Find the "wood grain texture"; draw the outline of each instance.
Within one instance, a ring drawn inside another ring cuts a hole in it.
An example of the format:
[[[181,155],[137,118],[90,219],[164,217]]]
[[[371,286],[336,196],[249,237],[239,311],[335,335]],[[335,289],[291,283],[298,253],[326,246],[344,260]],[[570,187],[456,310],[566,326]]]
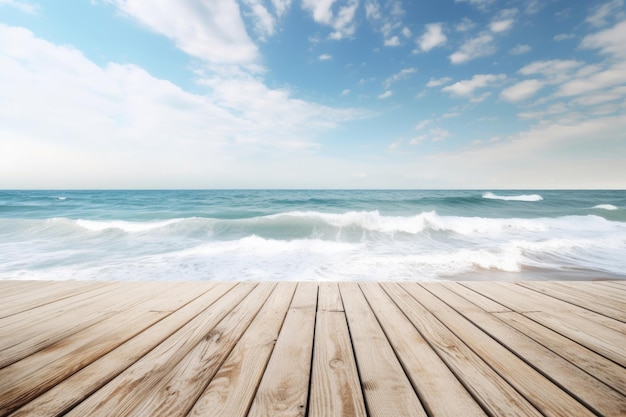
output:
[[[466,341],[467,345],[497,372],[504,377],[510,385],[514,387],[546,416],[558,417],[579,416],[593,416],[594,414],[547,378],[510,351],[503,347],[500,343],[439,299],[419,285],[412,285],[408,291],[416,298],[443,323],[460,338]],[[515,369],[515,372],[507,372],[511,369]]]
[[[0,281],[0,312],[5,305],[5,316],[0,318],[0,416],[40,417],[56,415],[83,416],[165,415],[170,416],[385,416],[493,416],[626,415],[626,321],[626,285],[621,281],[580,282],[576,281],[403,283],[187,282],[45,282]]]
[[[568,396],[572,395],[578,401],[584,404],[597,414],[616,417],[626,414],[626,403],[623,395],[573,364],[502,321],[495,316],[480,309],[473,308],[473,304],[443,286],[427,286],[428,290],[440,299],[449,305],[482,330],[531,366],[562,388]],[[538,384],[537,388],[542,389]]]
[[[234,288],[225,294],[208,308],[198,315],[140,359],[108,383],[67,413],[66,416],[97,416],[128,415],[136,405],[146,397],[150,395],[151,391],[168,372],[180,362],[194,346],[207,336],[214,327],[240,302],[248,295],[255,285],[251,284],[239,284]]]
[[[208,386],[196,402],[188,415],[193,416],[240,417],[246,416],[277,339],[296,287],[295,283],[285,283],[277,287],[228,357]]]
[[[385,283],[383,286],[386,291],[437,353],[481,406],[485,410],[492,415],[499,416],[541,416],[542,414],[525,398],[466,345],[463,340],[451,331],[415,298],[408,293],[399,284]],[[406,284],[407,288],[417,284]]]
[[[307,408],[315,317],[317,302],[317,283],[299,283],[270,359],[251,406],[248,416],[252,417],[271,416],[279,417],[286,416],[305,416]]]
[[[25,416],[40,417],[62,414],[91,395],[164,341],[212,305],[234,287],[235,283],[223,283],[204,287],[200,286],[195,290],[197,297],[182,307],[113,350],[69,377],[40,396],[28,403],[12,414],[14,416],[27,417]]]
[[[429,415],[446,416],[485,416],[485,413],[442,360],[423,338],[408,319],[383,290],[378,284],[372,283],[361,284],[363,291],[404,368]]]
[[[237,305],[205,336],[152,388],[149,396],[145,396],[133,409],[129,415],[138,416],[148,416],[179,417],[187,414],[242,335],[266,301],[276,284],[268,281],[260,284]]]
[[[344,416],[349,417],[366,417],[365,405],[345,314],[337,284],[321,284],[319,294],[319,307],[317,312],[311,384],[311,398],[308,417]]]
[[[370,307],[357,283],[341,283],[340,288],[348,323],[369,416],[376,417],[408,417],[427,416],[421,404],[419,399]]]

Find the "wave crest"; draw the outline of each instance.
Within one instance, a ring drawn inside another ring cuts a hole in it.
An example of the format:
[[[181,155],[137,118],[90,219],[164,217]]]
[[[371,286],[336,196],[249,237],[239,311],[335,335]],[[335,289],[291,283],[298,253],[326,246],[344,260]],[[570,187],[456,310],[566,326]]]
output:
[[[503,196],[497,195],[491,192],[487,192],[483,194],[483,198],[487,199],[491,199],[509,201],[518,201],[531,202],[535,202],[543,200],[542,196],[538,194],[531,194],[527,195],[525,194],[513,196]]]
[[[612,211],[617,210],[619,208],[611,204],[601,204],[593,207],[595,209],[600,209]]]

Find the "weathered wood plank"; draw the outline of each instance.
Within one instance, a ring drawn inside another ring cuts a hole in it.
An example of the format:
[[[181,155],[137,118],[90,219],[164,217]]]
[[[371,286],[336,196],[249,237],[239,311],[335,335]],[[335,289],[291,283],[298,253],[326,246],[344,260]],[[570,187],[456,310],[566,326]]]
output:
[[[519,313],[513,312],[506,312],[502,313],[497,313],[498,318],[502,320],[522,333],[531,338],[570,362],[576,364],[599,380],[612,387],[623,395],[626,395],[626,372],[623,367],[608,359],[551,329]]]
[[[341,283],[340,288],[362,385],[369,417],[407,417],[426,416],[425,410],[412,386],[361,290],[356,283]]]
[[[15,412],[11,416],[30,417],[41,417],[53,415],[61,415],[110,381],[184,326],[207,309],[234,287],[235,283],[221,283],[216,285],[207,286],[204,292],[198,287],[199,297],[174,312],[92,363],[80,370]]]
[[[40,306],[65,299],[74,296],[88,292],[94,289],[106,286],[112,284],[109,282],[85,281],[60,281],[58,282],[49,282],[44,285],[30,286],[27,291],[19,294],[6,294],[2,288],[2,299],[0,302],[0,318],[7,317],[18,313],[36,308]]]
[[[0,415],[16,408],[33,399],[71,375],[107,353],[169,314],[167,310],[175,309],[199,295],[192,293],[191,289],[169,283],[160,284],[161,292],[130,309],[113,315],[96,324],[76,333],[0,370]],[[162,311],[152,311],[154,305],[159,305]]]
[[[525,287],[594,312],[626,323],[626,293],[621,301],[605,297],[594,290],[593,286],[589,285],[584,288],[569,286],[560,282],[538,281],[524,281],[517,284]]]
[[[557,384],[568,393],[597,413],[606,416],[622,416],[626,411],[626,398],[585,371],[556,354],[482,309],[477,309],[475,305],[443,286],[427,286],[427,290],[449,305],[475,325],[491,336],[549,379]]]
[[[10,314],[0,318],[0,381],[0,415],[27,416],[74,415],[116,415],[309,416],[342,415],[346,416],[459,415],[584,415],[584,409],[605,416],[626,415],[625,321],[626,285],[616,281],[399,283],[228,283],[84,282],[0,281],[0,310]]]
[[[622,343],[616,343],[616,341],[625,340],[626,328],[623,323],[544,295],[514,284],[506,285],[495,282],[486,284],[481,282],[466,282],[462,284],[468,286],[491,298],[495,298],[514,310],[589,348],[621,365],[626,367],[626,346]],[[623,328],[623,332],[615,329]]]
[[[347,417],[366,417],[365,405],[345,315],[341,298],[337,284],[329,284],[325,283],[320,285],[315,334],[309,412],[308,417],[342,416]]]
[[[62,300],[62,307],[55,303],[48,304],[41,307],[0,319],[0,368],[9,365],[39,350],[59,341],[114,314],[108,307],[111,302],[106,298],[115,299],[123,299],[128,303],[135,303],[143,298],[131,293],[122,285],[113,285],[90,291],[85,298],[77,296]]]
[[[362,289],[386,335],[394,349],[422,402],[429,415],[440,417],[448,416],[452,417],[461,416],[467,417],[474,416],[485,416],[486,414],[452,372],[419,333],[415,327],[382,289],[378,284],[373,283],[361,284]]]
[[[453,282],[449,283],[432,283],[434,284],[426,283],[423,286],[428,289],[431,286],[436,286],[441,285],[462,296],[470,301],[475,305],[487,312],[493,313],[494,312],[502,312],[511,311],[509,308],[466,287],[457,282]]]
[[[537,410],[517,391],[511,386],[476,354],[456,335],[445,326],[428,310],[399,285],[392,283],[386,283],[382,286],[431,346],[454,373],[472,395],[490,415],[499,416],[541,416],[542,414]],[[416,284],[406,285],[408,288]]]
[[[248,417],[268,416],[304,416],[307,409],[315,316],[317,301],[317,283],[299,283],[267,367],[252,403]]]
[[[246,416],[275,344],[281,327],[292,299],[296,285],[295,283],[281,283],[277,287],[228,357],[208,386],[194,405],[188,416],[242,417]]]
[[[566,392],[547,379],[542,374],[505,348],[499,343],[449,306],[419,285],[411,285],[407,290],[423,305],[473,350],[479,356],[514,387],[538,409],[546,416],[563,417],[574,416],[593,416],[593,413],[574,399]],[[515,368],[515,372],[509,371]]]
[[[251,284],[239,284],[223,296],[208,308],[198,315],[144,356],[66,414],[68,416],[100,416],[123,415],[128,413],[136,406],[138,399],[149,396],[153,387],[195,347],[232,309],[248,295],[255,285]]]
[[[244,332],[255,317],[269,296],[276,284],[271,282],[265,282],[259,284],[249,295],[232,310],[204,337],[153,387],[148,395],[138,399],[137,404],[129,415],[140,416],[150,416],[177,417],[186,416]]]

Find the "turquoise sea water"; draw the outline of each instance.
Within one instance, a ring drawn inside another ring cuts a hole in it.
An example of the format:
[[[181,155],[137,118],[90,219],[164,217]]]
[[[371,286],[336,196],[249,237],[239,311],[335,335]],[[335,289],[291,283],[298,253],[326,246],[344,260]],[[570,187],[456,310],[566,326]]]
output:
[[[571,279],[626,278],[626,191],[514,191],[476,190],[448,191],[200,190],[196,191],[0,191],[0,279],[189,280],[425,280],[448,279]]]

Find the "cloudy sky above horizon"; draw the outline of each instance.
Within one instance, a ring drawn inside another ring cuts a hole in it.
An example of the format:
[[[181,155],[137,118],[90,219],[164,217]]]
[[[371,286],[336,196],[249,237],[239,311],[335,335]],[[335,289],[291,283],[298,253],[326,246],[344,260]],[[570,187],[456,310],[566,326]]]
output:
[[[624,0],[156,0],[87,0],[65,3],[31,0],[0,0],[0,188],[622,188],[626,188],[626,11]]]

